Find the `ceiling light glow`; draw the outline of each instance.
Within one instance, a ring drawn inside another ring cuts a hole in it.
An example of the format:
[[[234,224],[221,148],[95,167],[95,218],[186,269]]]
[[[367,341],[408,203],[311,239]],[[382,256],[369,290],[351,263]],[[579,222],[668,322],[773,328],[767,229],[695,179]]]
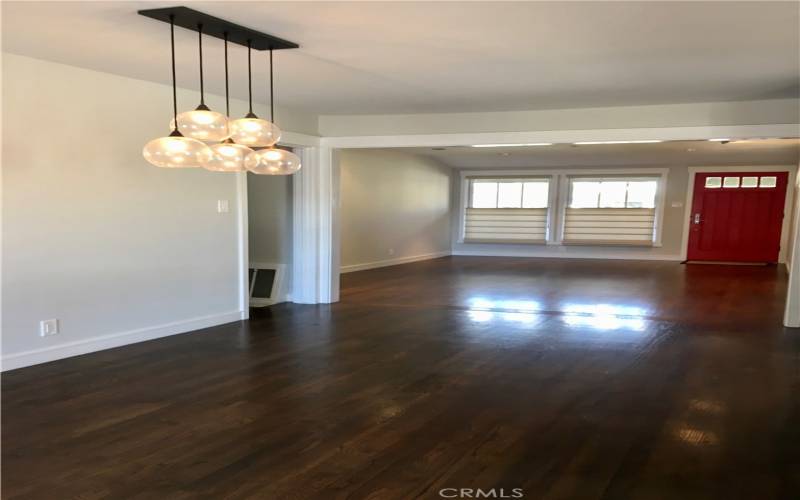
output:
[[[664,142],[661,140],[621,140],[617,141],[587,141],[575,142],[572,144],[579,145],[594,145],[617,144],[634,144],[655,143],[659,143]]]
[[[469,147],[480,148],[484,148],[507,147],[514,147],[537,146],[549,146],[554,144],[552,143],[540,142],[542,143],[523,143],[501,144],[486,144],[472,145]]]

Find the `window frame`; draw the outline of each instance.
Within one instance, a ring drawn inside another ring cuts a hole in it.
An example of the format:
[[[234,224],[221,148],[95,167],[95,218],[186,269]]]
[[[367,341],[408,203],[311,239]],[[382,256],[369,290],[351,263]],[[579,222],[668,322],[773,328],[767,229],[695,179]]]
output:
[[[558,242],[563,245],[566,226],[566,214],[572,200],[572,194],[573,180],[603,182],[624,181],[628,182],[645,181],[656,181],[656,190],[654,200],[654,210],[653,233],[650,247],[662,247],[663,218],[665,198],[665,188],[667,181],[668,169],[659,169],[655,172],[644,172],[642,168],[624,173],[616,170],[606,173],[586,174],[578,173],[566,174],[562,175],[564,185],[563,190],[564,196],[559,224],[558,237]],[[579,243],[586,246],[638,246],[622,243],[614,245],[610,243]],[[640,208],[608,208],[615,210],[640,210]],[[602,209],[598,206],[592,210]]]
[[[669,168],[663,167],[650,168],[642,167],[607,168],[564,168],[560,169],[531,167],[526,169],[515,169],[511,170],[501,169],[461,169],[459,173],[460,185],[455,233],[455,243],[461,245],[476,245],[485,244],[465,241],[466,211],[471,203],[471,180],[477,178],[488,180],[507,179],[547,179],[549,183],[547,215],[547,232],[546,245],[563,246],[564,228],[569,197],[570,178],[585,178],[604,179],[609,177],[624,178],[630,180],[653,180],[657,181],[654,220],[654,239],[651,247],[662,247],[663,221],[665,210]],[[519,242],[512,245],[521,246],[528,246],[532,244]],[[505,245],[509,243],[498,242],[491,245]],[[600,247],[608,245],[599,244],[586,246]]]
[[[656,181],[656,192],[654,198],[654,205],[653,209],[655,209],[658,203],[659,178],[654,176],[640,176],[636,177],[618,176],[605,176],[593,177],[595,176],[585,177],[577,175],[573,176],[568,176],[567,179],[569,186],[565,208],[571,208],[573,181],[596,182],[649,182]],[[599,202],[602,191],[598,192],[598,206],[593,209],[607,208],[622,209],[633,209],[637,207],[600,207]],[[628,193],[626,188],[625,202],[627,206]]]
[[[473,189],[474,181],[485,182],[494,182],[498,184],[498,188],[496,192],[496,200],[494,209],[549,209],[551,205],[551,189],[552,180],[548,177],[536,176],[518,177],[510,177],[499,178],[467,177],[466,179],[468,184],[466,208],[477,208],[473,206]],[[524,184],[527,182],[544,182],[548,184],[548,194],[547,205],[544,207],[523,207],[524,195]],[[520,207],[499,207],[499,198],[500,194],[499,183],[523,183],[520,193]],[[492,209],[491,206],[486,209]]]
[[[472,189],[473,181],[501,182],[505,181],[510,182],[543,181],[548,183],[548,195],[547,206],[542,208],[534,208],[529,210],[546,210],[546,227],[544,244],[551,244],[554,231],[554,204],[557,194],[557,181],[556,176],[536,171],[480,171],[462,170],[460,174],[461,178],[461,193],[459,205],[457,243],[462,244],[505,244],[528,245],[543,244],[539,242],[535,243],[527,242],[510,243],[506,241],[500,241],[489,243],[476,243],[465,239],[467,210],[472,207]],[[500,208],[497,210],[514,210],[513,208],[509,209]],[[520,196],[524,196],[524,187]]]

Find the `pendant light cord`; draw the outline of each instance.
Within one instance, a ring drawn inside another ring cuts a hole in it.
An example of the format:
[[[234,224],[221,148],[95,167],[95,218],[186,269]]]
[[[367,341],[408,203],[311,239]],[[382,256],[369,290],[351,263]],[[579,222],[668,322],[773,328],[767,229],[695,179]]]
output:
[[[270,73],[270,122],[274,123],[274,100],[273,67],[273,50],[270,46],[269,53],[269,59],[270,63],[269,67]]]
[[[230,117],[229,98],[229,87],[228,64],[228,34],[226,31],[224,34],[224,55],[225,77],[225,88],[226,110],[226,116]]]
[[[170,14],[170,24],[171,32],[170,30],[171,40],[171,60],[172,72],[173,94],[173,103],[174,121],[175,127],[174,129],[177,133],[178,129],[177,116],[177,104],[176,81],[175,47],[174,34],[174,14]]]
[[[252,107],[252,84],[251,61],[251,42],[252,41],[248,40],[248,82],[249,104],[249,114],[253,114]]]
[[[200,90],[201,96],[200,105],[205,105],[204,100],[204,89],[203,66],[203,61],[202,38],[202,34],[203,24],[199,22],[198,27],[198,36],[199,58],[200,80]]]

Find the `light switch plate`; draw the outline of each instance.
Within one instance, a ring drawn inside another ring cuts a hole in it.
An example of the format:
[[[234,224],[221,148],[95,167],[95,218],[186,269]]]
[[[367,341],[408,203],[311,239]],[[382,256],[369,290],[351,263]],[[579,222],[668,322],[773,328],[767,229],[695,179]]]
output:
[[[229,201],[227,200],[218,200],[218,202],[217,209],[218,213],[228,213],[229,211]]]
[[[679,208],[683,207],[683,202],[677,201],[676,202],[672,202],[671,205],[672,208]]]
[[[59,324],[58,319],[49,319],[40,321],[40,336],[44,337],[54,335],[59,333]]]

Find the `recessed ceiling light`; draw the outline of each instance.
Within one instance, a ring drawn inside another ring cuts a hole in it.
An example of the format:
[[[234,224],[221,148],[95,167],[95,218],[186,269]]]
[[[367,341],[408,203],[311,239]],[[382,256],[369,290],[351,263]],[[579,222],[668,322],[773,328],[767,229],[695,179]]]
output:
[[[728,142],[732,139],[728,138],[711,138],[713,139],[708,139],[709,142]]]
[[[572,144],[579,145],[592,145],[615,144],[631,144],[654,143],[659,143],[664,142],[661,140],[622,140],[618,141],[587,141],[575,142]]]
[[[471,147],[480,148],[508,147],[513,147],[536,146],[546,146],[553,145],[553,143],[547,143],[544,142],[540,143],[523,143],[501,144],[487,144],[471,145]]]

